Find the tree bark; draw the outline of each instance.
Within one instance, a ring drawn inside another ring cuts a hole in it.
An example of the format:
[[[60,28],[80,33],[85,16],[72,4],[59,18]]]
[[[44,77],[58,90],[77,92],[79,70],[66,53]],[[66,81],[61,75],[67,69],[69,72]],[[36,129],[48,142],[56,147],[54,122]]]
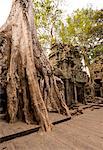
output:
[[[0,53],[2,49],[5,56],[1,56],[0,62],[2,65],[2,74],[0,74],[0,80],[1,78],[0,84],[6,87],[7,95],[7,109],[9,121],[12,123],[16,121],[17,117],[19,119],[25,120],[25,122],[29,124],[34,120],[38,122],[45,131],[51,130],[51,123],[48,116],[48,110],[50,105],[52,109],[54,109],[60,113],[70,115],[68,108],[62,98],[57,87],[55,77],[52,72],[52,69],[48,60],[44,54],[38,41],[37,36],[36,30],[34,25],[34,21],[33,8],[31,0],[13,0],[12,4],[12,8],[9,16],[5,24],[1,27],[0,32],[0,39],[4,39],[0,45]],[[6,72],[3,76],[3,63],[6,67]],[[5,79],[4,78],[5,75]]]

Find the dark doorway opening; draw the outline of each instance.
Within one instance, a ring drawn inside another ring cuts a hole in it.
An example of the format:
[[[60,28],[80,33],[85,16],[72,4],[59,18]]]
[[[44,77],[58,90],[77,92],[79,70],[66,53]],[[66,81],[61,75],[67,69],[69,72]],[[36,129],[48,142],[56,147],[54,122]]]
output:
[[[101,93],[100,89],[102,85],[101,80],[102,79],[96,79],[95,82],[95,96],[100,97],[101,97]]]
[[[0,114],[4,114],[6,112],[7,106],[7,99],[6,90],[0,86]]]
[[[76,86],[77,92],[77,99],[79,103],[83,103],[84,101],[84,85],[80,84]]]
[[[75,101],[74,98],[75,100],[74,93],[74,86],[73,81],[72,83],[70,79],[62,79],[64,83],[64,92],[66,103],[69,107],[70,106],[75,103]]]

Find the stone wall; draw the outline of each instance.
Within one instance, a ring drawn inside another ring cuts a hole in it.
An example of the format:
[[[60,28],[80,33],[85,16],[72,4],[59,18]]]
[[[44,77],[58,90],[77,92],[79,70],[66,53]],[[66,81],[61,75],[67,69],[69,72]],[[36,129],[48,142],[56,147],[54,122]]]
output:
[[[80,103],[84,103],[85,101],[85,95],[84,93],[85,89],[85,85],[88,81],[88,77],[86,72],[83,72],[83,68],[82,70],[83,64],[81,62],[80,47],[76,46],[75,47],[71,45],[70,45],[57,44],[53,46],[51,50],[51,55],[50,53],[49,57],[51,64],[54,68],[54,70],[55,74],[63,80],[65,89],[65,98],[68,105],[74,104],[80,102]],[[61,75],[59,74],[61,71]]]
[[[94,96],[101,97],[103,97],[103,56],[98,56],[98,57],[94,59],[93,64],[92,62],[91,67],[92,78],[93,82],[92,80],[94,87]]]

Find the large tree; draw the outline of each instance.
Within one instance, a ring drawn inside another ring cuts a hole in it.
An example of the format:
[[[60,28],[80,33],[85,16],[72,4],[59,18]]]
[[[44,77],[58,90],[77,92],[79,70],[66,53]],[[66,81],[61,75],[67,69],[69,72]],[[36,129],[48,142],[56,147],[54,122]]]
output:
[[[50,108],[54,109],[60,113],[70,115],[68,108],[65,103],[60,94],[58,87],[56,83],[56,79],[52,73],[52,69],[48,60],[44,54],[38,41],[37,36],[36,30],[34,24],[34,20],[33,9],[31,0],[12,0],[12,8],[9,16],[5,24],[1,27],[0,32],[0,67],[1,65],[0,72],[0,84],[6,88],[7,96],[7,110],[8,118],[11,123],[15,122],[16,118],[20,119],[24,119],[26,123],[31,123],[32,120],[36,120],[41,126],[45,131],[51,130],[51,123],[48,116],[48,111]]]

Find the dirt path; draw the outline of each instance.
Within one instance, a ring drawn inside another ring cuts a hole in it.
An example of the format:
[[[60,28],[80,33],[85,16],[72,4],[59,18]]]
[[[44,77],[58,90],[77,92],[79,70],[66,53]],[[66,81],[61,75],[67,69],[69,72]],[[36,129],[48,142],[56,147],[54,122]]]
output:
[[[59,124],[54,127],[52,132],[47,133],[43,133],[39,131],[38,133],[33,134],[7,142],[0,144],[0,150],[103,150],[103,108],[99,109],[95,109],[94,111],[87,110],[86,109],[85,114],[77,116],[72,119],[71,120],[64,123]]]

